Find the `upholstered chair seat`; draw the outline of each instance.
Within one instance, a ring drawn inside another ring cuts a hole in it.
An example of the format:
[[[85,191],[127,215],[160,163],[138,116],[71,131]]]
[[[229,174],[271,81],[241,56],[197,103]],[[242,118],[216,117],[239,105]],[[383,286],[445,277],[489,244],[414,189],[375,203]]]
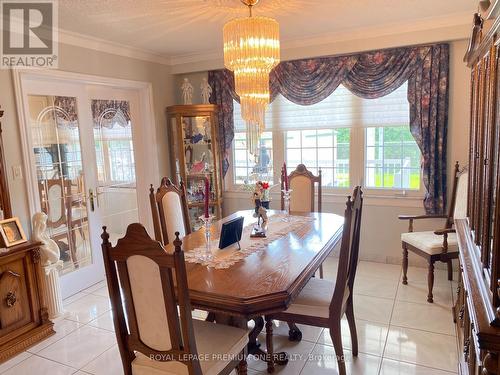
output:
[[[430,255],[439,254],[443,252],[443,236],[435,234],[433,231],[425,231],[421,232],[412,232],[404,233],[400,236],[402,241],[423,251]],[[456,233],[450,233],[447,240],[448,242],[448,252],[454,252],[458,251],[458,245],[457,240]]]
[[[329,308],[332,301],[335,286],[335,282],[328,280],[315,278],[311,278],[303,289],[286,311],[289,314],[294,314],[306,316],[317,317],[328,319],[329,317]]]
[[[204,359],[200,361],[201,368],[203,375],[217,375],[227,366],[229,362],[226,358],[236,357],[248,343],[248,331],[220,324],[216,324],[199,320],[193,320],[194,335],[199,357]],[[132,364],[133,375],[167,375],[171,374],[180,375],[189,375],[187,366],[179,362],[172,361],[166,362],[155,361],[142,354],[138,353]]]

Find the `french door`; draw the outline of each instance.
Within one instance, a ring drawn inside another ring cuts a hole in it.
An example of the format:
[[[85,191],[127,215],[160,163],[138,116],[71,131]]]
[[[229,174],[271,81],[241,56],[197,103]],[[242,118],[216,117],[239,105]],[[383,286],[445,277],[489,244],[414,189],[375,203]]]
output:
[[[69,296],[105,278],[101,249],[102,225],[106,226],[112,242],[123,236],[128,225],[133,222],[142,222],[149,228],[148,184],[157,182],[157,178],[147,163],[147,157],[152,151],[144,140],[145,127],[142,123],[141,90],[72,80],[54,79],[28,75],[19,80],[24,114],[25,154],[28,158],[29,183],[33,200],[32,211],[46,212],[48,232],[60,249],[61,269],[60,273],[63,297]]]

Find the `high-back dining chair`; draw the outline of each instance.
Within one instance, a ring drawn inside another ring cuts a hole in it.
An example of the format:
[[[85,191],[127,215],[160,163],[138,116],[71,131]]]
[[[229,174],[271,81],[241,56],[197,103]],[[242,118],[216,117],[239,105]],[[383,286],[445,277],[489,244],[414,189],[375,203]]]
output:
[[[290,211],[301,212],[321,212],[322,208],[322,177],[320,169],[317,177],[311,172],[307,168],[304,164],[299,164],[294,171],[292,171],[288,177],[289,183],[289,187],[292,191],[290,198]],[[281,192],[281,210],[285,210],[284,203],[284,197],[283,192]],[[322,264],[319,269],[320,278],[323,278],[324,273]],[[315,210],[315,192],[316,188],[318,197],[317,202],[317,210]],[[284,181],[281,181],[281,191],[284,190]]]
[[[408,232],[401,234],[403,253],[402,267],[403,269],[403,278],[402,283],[407,286],[408,280],[407,276],[408,264],[408,251],[409,251],[426,259],[428,263],[428,291],[427,302],[433,303],[434,267],[434,262],[439,261],[447,263],[448,275],[448,281],[453,279],[452,259],[458,258],[458,244],[454,226],[454,219],[461,219],[466,217],[468,186],[468,174],[465,169],[461,170],[457,161],[455,167],[451,200],[448,213],[443,215],[400,215],[399,219],[409,221],[409,225]],[[434,231],[429,231],[413,232],[413,220],[432,219],[437,218],[445,219],[444,229],[438,229]]]
[[[179,187],[175,186],[170,179],[164,177],[156,193],[154,191],[153,184],[150,188],[150,201],[154,227],[155,239],[166,245],[175,238],[175,232],[179,232],[181,237],[183,237],[191,232],[186,194],[184,183],[181,181]]]
[[[352,197],[348,197],[344,214],[345,218],[338,264],[337,277],[335,282],[316,278],[311,278],[304,288],[292,302],[286,311],[266,317],[266,340],[268,351],[273,352],[272,333],[272,320],[278,320],[320,327],[329,328],[337,359],[340,375],[346,375],[341,332],[341,320],[344,314],[346,315],[351,335],[353,356],[358,356],[358,346],[353,303],[353,290],[358,261],[363,201],[361,186],[357,186],[354,190]],[[274,366],[270,362],[268,366]]]
[[[128,226],[125,236],[113,247],[109,241],[109,235],[103,226],[102,241],[102,248],[108,286],[113,312],[113,321],[119,350],[125,375],[177,374],[202,375],[228,374],[238,366],[238,374],[246,374],[246,348],[248,341],[248,331],[238,328],[192,319],[184,256],[178,231],[173,239],[174,253],[167,253],[159,242],[151,239],[142,225],[135,223]]]

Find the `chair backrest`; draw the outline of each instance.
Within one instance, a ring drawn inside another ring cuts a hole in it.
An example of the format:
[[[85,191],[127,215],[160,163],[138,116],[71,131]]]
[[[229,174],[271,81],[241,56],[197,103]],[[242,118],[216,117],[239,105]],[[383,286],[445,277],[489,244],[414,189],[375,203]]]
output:
[[[65,224],[66,224],[68,211],[67,200],[71,193],[71,180],[55,178],[56,179],[48,179],[39,182],[39,189],[41,208],[42,211],[47,214],[47,228],[57,228]]]
[[[151,239],[142,225],[135,223],[128,226],[125,236],[113,247],[109,241],[109,236],[105,226],[101,236],[103,256],[113,313],[114,326],[125,374],[131,374],[131,366],[136,351],[159,362],[174,361],[181,362],[187,366],[189,374],[201,375],[201,367],[196,355],[197,351],[193,330],[191,310],[184,259],[178,232],[173,242],[175,249],[173,254],[167,253],[159,242]]]
[[[318,176],[316,176],[306,168],[305,164],[299,164],[294,171],[292,171],[288,177],[289,181],[289,187],[292,191],[290,199],[290,211],[301,212],[315,212],[315,184],[318,184],[318,207],[317,212],[321,212],[322,208],[322,181],[321,170],[319,170]],[[284,210],[284,203],[283,192],[281,195],[281,209]],[[283,180],[281,183],[281,190],[285,189]]]
[[[166,245],[175,238],[175,232],[179,232],[181,238],[190,233],[191,231],[185,187],[182,180],[178,188],[168,178],[164,177],[156,193],[154,191],[153,184],[150,188],[150,201],[156,240],[161,242]]]
[[[330,319],[340,319],[343,315],[345,311],[347,301],[353,297],[353,288],[358,261],[363,200],[361,186],[356,186],[352,197],[348,197],[344,216],[345,218],[338,265],[337,277],[333,296],[330,308]]]
[[[446,227],[451,228],[454,222],[454,219],[462,219],[466,217],[467,213],[467,205],[468,183],[468,173],[465,168],[461,169],[458,162],[458,160],[455,165],[451,199],[447,216]]]

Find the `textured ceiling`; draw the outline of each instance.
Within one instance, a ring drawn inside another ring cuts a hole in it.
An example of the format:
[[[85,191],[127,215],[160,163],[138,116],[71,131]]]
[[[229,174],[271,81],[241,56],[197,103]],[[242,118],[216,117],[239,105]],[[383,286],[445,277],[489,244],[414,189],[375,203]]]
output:
[[[237,16],[247,15],[248,11],[239,0],[59,0],[59,27],[65,30],[87,35],[170,57],[216,51],[222,49],[222,26],[228,20]],[[254,14],[276,17],[280,24],[282,42],[293,41],[299,38],[315,37],[327,34],[373,28],[394,24],[401,24],[430,19],[442,20],[445,16],[456,17],[464,17],[464,23],[470,22],[471,17],[465,16],[477,8],[477,1],[473,0],[262,0],[254,9]]]

